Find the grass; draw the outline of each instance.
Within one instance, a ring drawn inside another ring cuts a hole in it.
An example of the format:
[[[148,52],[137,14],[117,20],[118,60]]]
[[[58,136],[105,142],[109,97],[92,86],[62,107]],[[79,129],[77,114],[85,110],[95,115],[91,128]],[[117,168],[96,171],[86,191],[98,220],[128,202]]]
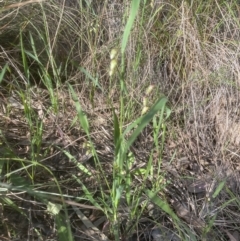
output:
[[[100,5],[98,1],[30,1],[20,2],[13,0],[0,5],[1,26],[0,35],[0,196],[0,240],[158,240],[160,235],[162,240],[239,240],[239,175],[238,171],[239,143],[239,62],[239,7],[237,1],[175,1],[107,1]]]

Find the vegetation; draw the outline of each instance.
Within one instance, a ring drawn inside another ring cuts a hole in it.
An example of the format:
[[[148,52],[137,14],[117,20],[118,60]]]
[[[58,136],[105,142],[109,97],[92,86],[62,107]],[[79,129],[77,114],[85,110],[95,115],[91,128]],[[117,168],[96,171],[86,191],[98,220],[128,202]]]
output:
[[[119,0],[97,1],[83,0],[36,0],[22,1],[11,0],[0,2],[1,27],[0,32],[0,205],[1,213],[0,240],[120,240],[124,241],[147,240],[163,241],[174,240],[240,240],[239,146],[240,142],[239,103],[240,69],[239,65],[240,7],[237,0],[165,0],[161,1]]]

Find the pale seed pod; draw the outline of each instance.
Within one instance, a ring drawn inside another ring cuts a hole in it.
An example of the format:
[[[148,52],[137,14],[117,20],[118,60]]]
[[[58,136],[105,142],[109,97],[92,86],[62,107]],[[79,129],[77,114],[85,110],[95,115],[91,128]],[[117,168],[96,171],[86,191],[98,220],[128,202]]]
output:
[[[116,50],[118,49],[112,49],[110,53],[110,59],[113,60],[116,56],[118,51]]]

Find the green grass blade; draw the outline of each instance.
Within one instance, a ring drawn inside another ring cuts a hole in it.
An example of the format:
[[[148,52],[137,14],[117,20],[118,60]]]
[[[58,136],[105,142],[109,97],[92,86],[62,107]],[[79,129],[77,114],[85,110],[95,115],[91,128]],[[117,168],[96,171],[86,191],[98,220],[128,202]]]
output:
[[[82,187],[82,189],[85,194],[86,199],[90,201],[94,206],[100,209],[102,209],[101,207],[94,198],[92,194],[87,188],[81,181],[77,176],[73,175],[72,176]]]
[[[26,217],[26,214],[18,207],[19,206],[15,204],[14,201],[13,202],[10,198],[6,197],[1,197],[0,199],[0,203],[4,203],[5,205],[10,207],[14,210],[15,210],[21,214]]]
[[[118,118],[115,112],[116,111],[113,111],[114,119],[114,138],[115,152],[116,156],[119,151],[120,139],[121,138],[120,135],[120,126]]]
[[[215,191],[212,196],[212,198],[216,198],[224,187],[226,182],[225,180],[223,181],[221,181]]]
[[[170,215],[176,222],[180,222],[179,218],[177,216],[166,201],[163,200],[158,197],[157,194],[148,189],[147,190],[146,188],[145,193],[151,201],[159,207],[166,213]]]
[[[5,65],[2,69],[0,73],[0,85],[2,81],[8,67],[8,64],[5,64]]]
[[[124,30],[122,42],[121,51],[122,55],[124,53],[127,45],[128,40],[132,27],[134,23],[134,21],[138,11],[140,3],[140,0],[133,0],[131,3],[131,5],[130,14],[126,25]]]
[[[22,60],[24,72],[25,74],[25,76],[29,82],[29,80],[30,75],[29,68],[27,60],[25,51],[24,46],[22,33],[20,30],[20,38],[21,54]]]
[[[89,125],[88,120],[82,109],[77,97],[76,93],[75,92],[70,84],[68,84],[71,94],[72,98],[75,103],[76,108],[78,115],[79,120],[82,127],[85,132],[89,137],[90,134]]]
[[[128,150],[133,143],[137,137],[147,125],[152,119],[156,113],[160,110],[164,110],[165,107],[167,102],[167,98],[165,97],[161,97],[156,103],[149,111],[147,114],[142,117],[138,126],[131,136],[127,142],[126,146],[126,150]]]
[[[33,51],[34,55],[30,53],[28,51],[28,54],[31,54],[33,58],[37,61],[38,64],[42,65],[42,64],[39,59],[38,56],[36,48],[35,42],[32,36],[31,31],[29,34],[31,46]]]
[[[92,77],[92,76],[87,70],[82,67],[80,67],[81,72],[83,72],[94,84],[94,86],[96,86],[102,90],[103,90],[98,81],[98,78],[96,78]]]
[[[73,156],[68,152],[60,148],[57,149],[59,149],[68,157],[70,161],[74,163],[78,169],[89,176],[92,176],[92,173],[83,165],[78,161],[77,161],[75,157]]]
[[[74,241],[72,234],[70,225],[70,221],[68,220],[66,220],[66,215],[63,215],[60,213],[55,216],[55,217],[57,229],[58,236],[60,241],[66,241],[66,240],[70,241]]]

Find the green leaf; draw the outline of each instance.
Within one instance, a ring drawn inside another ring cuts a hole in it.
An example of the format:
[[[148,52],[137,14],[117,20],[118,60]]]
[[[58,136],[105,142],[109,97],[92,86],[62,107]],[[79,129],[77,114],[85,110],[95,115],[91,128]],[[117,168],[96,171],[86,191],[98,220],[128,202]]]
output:
[[[215,191],[213,195],[212,194],[212,198],[216,198],[224,187],[226,182],[225,180],[223,181],[221,181]]]
[[[19,208],[18,205],[15,204],[12,200],[7,197],[1,197],[0,199],[0,203],[4,203],[8,206],[9,206],[13,209],[20,213],[26,217],[26,213]]]
[[[78,161],[77,161],[75,157],[68,152],[58,147],[58,149],[62,151],[69,159],[69,160],[75,164],[79,170],[80,170],[86,174],[90,176],[92,176],[92,173],[82,164]]]
[[[75,103],[76,108],[78,115],[79,120],[82,127],[85,132],[88,136],[90,135],[89,126],[88,120],[85,114],[82,109],[77,97],[76,93],[75,92],[70,84],[68,84],[72,97],[72,98]]]
[[[66,241],[66,240],[70,241],[74,241],[72,234],[70,225],[70,221],[68,220],[66,220],[66,215],[63,215],[60,213],[55,216],[56,223],[57,229],[57,230],[59,241]]]
[[[179,218],[177,216],[166,201],[163,200],[158,197],[157,194],[148,189],[147,190],[146,188],[145,193],[153,203],[157,205],[159,207],[165,212],[171,216],[176,222],[180,222]]]
[[[81,72],[83,72],[94,84],[96,86],[100,89],[102,90],[102,87],[100,85],[98,81],[98,78],[93,78],[89,72],[85,69],[82,67],[80,67]]]
[[[20,187],[29,188],[31,184],[24,178],[22,177],[17,173],[18,174],[11,174],[10,179],[10,180],[12,184],[12,186],[16,187]]]
[[[124,54],[127,44],[128,40],[132,27],[134,23],[134,21],[138,11],[140,3],[140,0],[132,0],[131,5],[130,14],[127,23],[125,27],[123,36],[121,49],[121,53]]]
[[[2,81],[8,67],[8,64],[5,64],[5,65],[2,69],[0,73],[0,85]]]
[[[102,209],[101,207],[96,200],[95,200],[93,195],[92,194],[87,188],[81,181],[77,176],[73,175],[72,176],[75,180],[76,181],[82,186],[82,189],[85,195],[86,199],[90,201],[94,206],[100,209]]]
[[[120,127],[119,123],[118,118],[114,110],[113,109],[114,121],[114,140],[115,148],[117,149],[118,144],[120,139]],[[118,150],[116,150],[116,153],[118,153]]]
[[[27,61],[26,55],[23,42],[22,31],[20,31],[20,42],[21,52],[23,67],[25,75],[27,79],[28,81],[29,79],[30,74],[29,70],[29,67]]]
[[[167,102],[167,98],[165,97],[161,97],[156,103],[149,111],[147,114],[146,114],[140,119],[139,123],[138,127],[136,129],[130,137],[126,145],[126,150],[128,150],[133,143],[137,137],[147,125],[152,119],[156,113],[160,110],[164,111],[165,110],[165,106]]]
[[[116,190],[116,196],[114,200],[114,203],[115,207],[118,207],[119,201],[122,195],[123,189],[124,191],[124,187],[125,186],[121,185],[117,187]]]

